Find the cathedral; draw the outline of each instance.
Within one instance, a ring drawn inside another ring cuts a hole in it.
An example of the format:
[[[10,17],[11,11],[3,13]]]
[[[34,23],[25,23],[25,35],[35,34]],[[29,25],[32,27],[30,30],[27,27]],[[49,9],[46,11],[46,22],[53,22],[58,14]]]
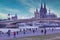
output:
[[[42,18],[56,18],[57,16],[53,13],[50,12],[50,8],[49,10],[49,14],[47,11],[48,11],[46,7],[46,6],[45,2],[43,5],[41,2],[41,7],[39,11],[38,10],[37,8],[35,12],[34,10],[35,18],[39,19]]]

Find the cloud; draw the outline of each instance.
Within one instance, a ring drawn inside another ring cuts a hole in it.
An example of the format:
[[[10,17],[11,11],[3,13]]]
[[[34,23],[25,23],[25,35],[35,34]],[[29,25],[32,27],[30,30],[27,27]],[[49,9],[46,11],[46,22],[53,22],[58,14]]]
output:
[[[35,8],[29,8],[29,12],[31,13],[35,13],[33,12],[37,9]]]
[[[23,0],[25,1],[20,1],[21,3],[28,6],[29,7],[34,7],[32,8],[40,7],[41,0]]]
[[[23,16],[18,16],[18,19],[29,19],[31,17]]]
[[[4,13],[0,13],[0,19],[7,19],[8,16],[6,16],[8,15]]]
[[[58,11],[59,12],[55,12],[57,11],[52,8],[47,6],[46,9],[47,7],[47,12],[48,14],[50,9],[50,13],[54,13],[58,18],[60,15],[58,13],[60,12]]]
[[[2,12],[0,12],[0,19],[7,19],[8,17],[9,12],[11,15],[10,17],[15,16],[13,15],[18,14],[20,17],[21,11],[17,9],[5,8],[0,8],[0,9],[4,11]]]
[[[3,9],[12,14],[15,14],[20,13],[20,10],[16,9],[7,8],[3,8]]]
[[[33,6],[35,5],[31,4],[35,2],[31,0],[22,0],[24,1],[20,0],[16,0],[21,3],[22,3],[22,4],[27,6],[30,7],[35,7]],[[30,2],[29,3],[29,1],[30,1]]]
[[[22,15],[21,11],[16,9],[6,8],[2,8],[8,12],[6,13],[0,13],[0,18],[3,19],[7,19],[8,17],[9,12],[11,14],[10,18],[16,14],[17,14],[19,20],[20,19],[28,19],[33,17],[31,16]],[[31,13],[35,12],[34,11],[34,8],[30,8],[29,11]]]

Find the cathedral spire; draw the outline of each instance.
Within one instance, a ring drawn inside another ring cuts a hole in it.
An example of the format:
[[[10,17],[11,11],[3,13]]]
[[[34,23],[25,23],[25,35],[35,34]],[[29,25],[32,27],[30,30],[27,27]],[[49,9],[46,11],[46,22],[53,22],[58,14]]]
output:
[[[49,16],[50,14],[50,8],[49,10]]]
[[[46,4],[44,2],[44,8],[46,8]]]
[[[44,3],[44,13],[47,13],[46,3]]]
[[[35,17],[36,19],[40,18],[40,16],[37,8],[36,7],[35,13]]]
[[[43,9],[43,6],[41,2],[41,9]]]
[[[17,14],[15,14],[15,18],[17,19]]]
[[[44,11],[43,10],[43,6],[41,2],[41,5],[40,12]]]
[[[36,13],[38,13],[38,9],[36,7]]]

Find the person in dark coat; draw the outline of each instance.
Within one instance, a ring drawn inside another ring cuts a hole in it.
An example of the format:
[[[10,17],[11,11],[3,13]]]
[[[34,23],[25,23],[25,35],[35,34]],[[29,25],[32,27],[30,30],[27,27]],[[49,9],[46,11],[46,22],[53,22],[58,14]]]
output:
[[[43,33],[43,30],[41,30],[41,33]]]
[[[46,32],[46,28],[44,31],[44,34],[46,34],[47,30]]]
[[[33,30],[33,33],[35,33],[35,30]]]
[[[17,30],[17,34],[18,36],[18,32]]]
[[[25,29],[23,29],[23,33],[25,34]]]
[[[10,35],[11,31],[9,29],[7,33],[10,38]]]

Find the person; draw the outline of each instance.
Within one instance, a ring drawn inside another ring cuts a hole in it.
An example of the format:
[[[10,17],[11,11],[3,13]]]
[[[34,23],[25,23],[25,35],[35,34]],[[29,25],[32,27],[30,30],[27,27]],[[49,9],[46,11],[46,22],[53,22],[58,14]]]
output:
[[[43,30],[41,30],[41,33],[43,33]]]
[[[10,38],[10,33],[11,31],[9,29],[7,33]]]
[[[46,28],[44,31],[44,34],[46,34]]]
[[[1,30],[0,32],[0,36],[1,36],[3,32]]]
[[[52,33],[54,29],[52,27]]]
[[[17,30],[17,34],[18,36],[18,32]]]
[[[14,30],[13,35],[14,33],[14,38],[16,36],[16,32]]]
[[[35,33],[35,30],[33,30],[33,33]]]
[[[37,28],[36,29],[37,31]]]
[[[31,28],[28,30],[31,31]]]
[[[25,29],[23,29],[23,33],[25,34]]]

